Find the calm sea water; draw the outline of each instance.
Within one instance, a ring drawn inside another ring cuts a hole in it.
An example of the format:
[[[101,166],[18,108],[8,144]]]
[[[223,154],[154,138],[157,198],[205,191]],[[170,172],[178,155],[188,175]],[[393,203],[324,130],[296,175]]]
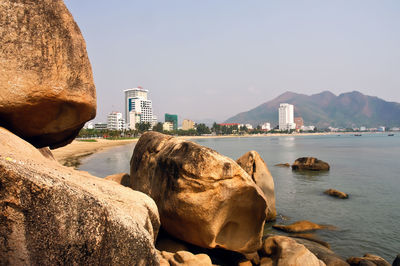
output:
[[[330,136],[291,136],[275,137],[200,139],[194,140],[199,144],[209,147],[229,157],[236,159],[249,150],[256,150],[263,158],[267,164],[274,178],[277,207],[279,216],[277,223],[290,223],[305,219],[316,223],[333,225],[337,227],[337,231],[316,231],[317,236],[331,244],[332,249],[344,258],[352,256],[361,256],[365,253],[372,253],[382,256],[391,263],[396,255],[400,252],[400,134],[390,137],[385,134],[366,134],[361,137],[356,137],[352,135]],[[105,176],[119,172],[129,172],[129,162],[134,146],[130,145],[115,148],[86,158],[80,168],[98,176]],[[324,173],[309,172],[301,173],[294,172],[289,168],[282,168],[273,166],[279,163],[293,163],[296,158],[306,156],[314,156],[331,164],[331,171]],[[349,194],[350,198],[346,201],[332,198],[322,193],[329,188],[334,188]],[[265,229],[267,233],[274,230],[268,224]]]

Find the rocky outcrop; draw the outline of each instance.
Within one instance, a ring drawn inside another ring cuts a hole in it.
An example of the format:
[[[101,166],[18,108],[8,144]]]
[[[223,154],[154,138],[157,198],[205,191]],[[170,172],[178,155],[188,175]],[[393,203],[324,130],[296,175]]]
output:
[[[110,175],[104,178],[107,180],[110,180],[115,182],[119,184],[127,187],[131,187],[130,175],[126,173],[117,173],[119,174]]]
[[[292,170],[302,170],[321,171],[326,171],[330,169],[330,168],[329,164],[323,161],[313,157],[303,157],[297,159],[292,166]]]
[[[305,220],[301,221],[298,221],[292,224],[288,225],[273,225],[273,228],[283,231],[293,233],[304,232],[316,230],[325,229],[334,229],[334,227],[333,226],[321,225]]]
[[[388,262],[384,259],[376,255],[370,254],[369,255],[368,253],[363,256],[365,257],[352,257],[347,259],[347,262],[352,266],[366,265],[377,266],[390,266],[390,263]]]
[[[87,54],[85,42],[77,25],[62,0],[27,1],[19,0],[3,0],[0,5],[0,126],[6,128],[37,147],[50,146],[54,148],[65,145],[72,141],[83,126],[85,122],[95,117],[96,109],[96,98],[91,67]]]
[[[5,129],[0,128],[0,265],[142,265],[154,265],[159,263],[154,244],[160,224],[156,203],[145,194],[103,179],[92,176],[85,172],[76,171],[70,168],[62,166],[53,159],[44,157],[36,148]]]
[[[339,256],[336,254],[331,250],[325,246],[320,244],[320,243],[310,240],[305,239],[293,238],[296,242],[303,245],[319,259],[324,262],[327,266],[349,266],[349,264]]]
[[[400,266],[400,254],[398,254],[392,264],[392,266]]]
[[[275,196],[274,187],[274,183],[273,178],[266,164],[259,154],[255,151],[249,151],[238,159],[236,161],[251,177],[256,184],[261,188],[264,193],[265,197],[267,201],[267,220],[275,220],[276,218]]]
[[[285,266],[283,265],[300,266],[306,265],[311,266],[321,266],[326,264],[320,260],[303,245],[299,244],[294,240],[288,237],[282,236],[271,236],[265,239],[261,252],[264,257],[261,260],[261,265],[278,265]]]
[[[325,191],[324,194],[330,195],[330,196],[342,199],[348,199],[349,195],[345,193],[334,189],[329,189]]]
[[[130,173],[133,189],[141,191],[151,196],[157,204],[163,228],[174,237],[204,248],[212,248],[219,247],[244,253],[250,253],[256,251],[261,245],[261,238],[263,230],[267,205],[264,194],[247,173],[234,161],[210,149],[191,142],[154,132],[148,132],[143,134],[136,145],[132,156]]]
[[[213,265],[211,260],[209,256],[205,254],[199,254],[195,255],[187,251],[179,251],[175,253],[165,252],[167,251],[162,251],[157,254],[159,254],[160,264],[162,266],[200,266],[198,265],[205,266],[211,266]]]

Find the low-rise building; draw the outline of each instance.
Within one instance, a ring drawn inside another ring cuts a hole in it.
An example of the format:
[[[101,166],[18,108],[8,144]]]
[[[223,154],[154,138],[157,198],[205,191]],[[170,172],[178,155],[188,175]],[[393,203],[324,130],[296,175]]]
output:
[[[267,123],[261,124],[261,129],[263,130],[270,131],[271,129],[271,127],[270,123],[266,122]]]
[[[122,113],[118,112],[111,112],[107,117],[107,129],[112,130],[118,130],[120,131],[125,129],[125,121],[122,116]]]
[[[174,124],[171,122],[164,122],[163,125],[163,130],[166,131],[172,131],[174,128]]]
[[[194,129],[194,125],[195,125],[194,121],[188,119],[184,119],[182,125],[182,130],[187,130]]]
[[[178,116],[175,114],[170,114],[166,113],[165,116],[165,122],[171,122],[173,125],[173,130],[177,130],[178,128]]]
[[[106,130],[107,128],[107,123],[95,123],[94,125],[94,129],[97,130]]]
[[[302,128],[304,126],[304,122],[302,117],[296,117],[294,118],[294,122],[296,125],[296,130],[298,130]]]

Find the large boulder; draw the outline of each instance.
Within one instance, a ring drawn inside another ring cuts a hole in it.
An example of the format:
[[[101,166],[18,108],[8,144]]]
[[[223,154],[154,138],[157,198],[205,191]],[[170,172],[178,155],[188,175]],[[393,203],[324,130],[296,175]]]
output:
[[[135,147],[131,160],[131,169],[130,173],[133,189],[141,191],[151,196],[157,204],[163,228],[174,237],[205,248],[212,248],[219,247],[244,253],[250,253],[256,251],[261,245],[261,238],[265,221],[267,204],[263,193],[250,177],[235,161],[220,154],[215,151],[192,142],[183,140],[155,132],[148,132],[142,135]]]
[[[303,157],[297,159],[292,166],[292,169],[295,170],[302,170],[321,171],[326,171],[330,169],[330,168],[329,164],[323,161],[313,157]]]
[[[389,262],[386,261],[386,260],[379,256],[367,253],[362,257],[351,257],[347,259],[347,262],[352,266],[360,266],[364,265],[379,266],[391,266]]]
[[[106,180],[61,165],[53,159],[44,157],[36,148],[5,129],[0,128],[0,265],[155,265],[159,263],[154,243],[160,224],[156,203],[145,194]]]
[[[288,237],[282,236],[270,236],[264,240],[262,249],[260,253],[265,257],[261,259],[262,264],[268,265],[287,266],[285,265],[297,266],[301,266],[305,265],[310,266],[321,266],[326,264],[320,260],[303,245],[299,244],[294,240]]]
[[[317,230],[324,229],[334,229],[334,227],[333,226],[321,225],[305,220],[301,220],[303,221],[298,221],[293,223],[289,225],[273,225],[272,227],[279,230],[287,232],[294,233],[304,232]]]
[[[195,255],[190,252],[186,251],[179,251],[175,253],[168,252],[164,251],[162,251],[158,253],[160,261],[160,265],[163,266],[170,266],[168,265],[175,266],[211,266],[213,265],[211,260],[209,256],[205,254],[199,254]]]
[[[275,220],[277,215],[275,204],[274,181],[272,176],[266,164],[259,154],[255,151],[249,151],[243,155],[236,161],[252,178],[255,183],[261,188],[265,195],[267,202],[267,220]]]
[[[72,141],[86,122],[96,116],[96,96],[91,67],[87,54],[85,42],[77,25],[62,0],[44,0],[38,1],[12,0],[2,0],[0,6],[0,126],[6,128],[37,147],[50,146],[54,148],[65,145]]]

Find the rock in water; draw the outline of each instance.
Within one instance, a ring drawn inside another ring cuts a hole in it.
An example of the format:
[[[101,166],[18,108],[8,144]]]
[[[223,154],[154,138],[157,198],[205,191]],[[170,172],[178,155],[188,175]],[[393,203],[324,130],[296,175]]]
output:
[[[324,192],[324,193],[333,197],[339,198],[342,199],[347,199],[349,197],[348,194],[345,193],[334,189],[329,189]]]
[[[275,220],[276,218],[275,196],[274,189],[274,183],[273,178],[266,164],[259,154],[255,151],[249,151],[238,159],[236,162],[250,175],[255,183],[261,188],[265,195],[267,202],[267,220]]]
[[[183,140],[155,132],[148,132],[142,135],[135,147],[131,161],[131,182],[133,189],[141,191],[151,196],[157,204],[163,228],[174,237],[199,246],[207,248],[219,247],[244,253],[250,253],[256,251],[261,245],[261,238],[265,221],[267,204],[263,192],[252,180],[250,176],[234,161],[210,149],[189,141]]]
[[[145,194],[106,180],[92,176],[87,173],[64,167],[54,160],[45,157],[31,145],[5,129],[0,129],[0,265],[158,265],[158,259],[154,244],[160,224],[156,203]]]
[[[334,229],[334,227],[332,226],[321,225],[305,220],[301,221],[298,221],[292,224],[288,225],[274,225],[272,226],[273,228],[287,232],[293,233],[304,232],[322,229]]]
[[[381,257],[376,255],[370,254],[368,254],[368,253],[363,256],[365,257],[351,257],[347,259],[347,261],[351,266],[366,265],[386,266],[391,266],[389,265],[391,264]]]
[[[295,170],[302,170],[321,171],[326,171],[330,169],[330,168],[329,164],[323,161],[313,157],[303,157],[297,159],[292,166],[292,169]]]
[[[4,127],[39,148],[47,146],[54,148],[66,145],[72,141],[86,122],[96,116],[96,96],[91,67],[87,54],[85,42],[77,25],[62,0],[25,1],[21,0],[2,0],[0,6],[0,126]]]
[[[270,258],[269,265],[278,265],[305,266],[303,265],[312,266],[321,266],[326,264],[320,260],[303,245],[299,244],[294,240],[288,237],[282,236],[270,236],[264,241],[261,253],[269,258]],[[263,262],[263,259],[260,260]]]

